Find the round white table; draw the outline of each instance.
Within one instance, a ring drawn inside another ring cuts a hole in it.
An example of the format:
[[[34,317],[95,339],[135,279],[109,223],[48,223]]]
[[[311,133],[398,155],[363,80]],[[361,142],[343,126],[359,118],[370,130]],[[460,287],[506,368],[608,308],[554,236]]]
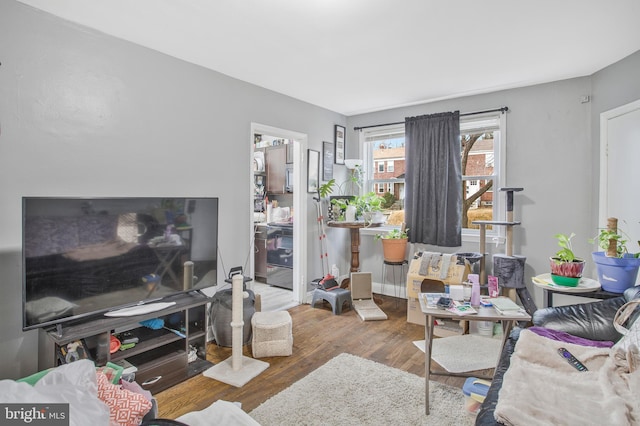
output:
[[[590,278],[582,277],[576,287],[563,286],[553,283],[550,272],[532,277],[533,284],[543,289],[545,297],[545,307],[553,306],[553,295],[554,293],[599,299],[608,299],[622,295],[601,290],[601,286],[598,281]]]

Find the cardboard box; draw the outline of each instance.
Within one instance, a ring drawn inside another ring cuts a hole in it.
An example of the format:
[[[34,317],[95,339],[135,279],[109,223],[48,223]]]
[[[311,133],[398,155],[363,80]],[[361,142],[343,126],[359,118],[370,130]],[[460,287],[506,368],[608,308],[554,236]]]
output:
[[[470,263],[465,259],[462,265],[457,264],[458,257],[454,255],[451,258],[448,269],[446,274],[443,274],[440,269],[444,259],[441,256],[435,267],[429,266],[426,269],[426,275],[421,275],[422,256],[412,260],[409,267],[406,284],[406,288],[407,297],[416,298],[421,291],[422,282],[426,279],[434,279],[443,281],[446,285],[453,284],[460,284],[468,279],[467,277],[470,272]]]
[[[418,299],[413,297],[408,297],[407,306],[407,322],[424,326],[425,324],[425,316],[422,312]]]

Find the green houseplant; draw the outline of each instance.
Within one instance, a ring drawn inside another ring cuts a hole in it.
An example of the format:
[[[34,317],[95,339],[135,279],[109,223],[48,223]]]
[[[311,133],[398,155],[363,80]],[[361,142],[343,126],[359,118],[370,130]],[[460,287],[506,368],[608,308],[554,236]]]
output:
[[[602,251],[593,252],[592,257],[596,266],[599,281],[603,290],[615,293],[621,293],[628,288],[635,285],[638,272],[640,268],[640,253],[629,253],[627,246],[628,239],[617,227],[618,218],[608,218],[607,228],[600,229],[598,235],[590,241],[595,242]]]
[[[331,201],[332,205],[336,206],[341,213],[341,219],[348,207],[351,206],[355,207],[355,214],[356,218],[361,218],[366,222],[371,222],[373,219],[373,213],[382,211],[382,206],[384,202],[383,198],[379,196],[374,192],[370,192],[363,195],[351,197],[336,198]]]
[[[577,286],[584,270],[585,260],[576,256],[573,251],[571,240],[575,235],[574,232],[568,235],[559,233],[554,236],[557,240],[558,245],[560,248],[554,256],[550,257],[550,261],[551,277],[553,282],[559,285],[570,286],[572,287]]]
[[[385,200],[374,192],[372,191],[367,193],[360,196],[356,196],[353,201],[356,208],[356,217],[361,218],[366,222],[371,222],[373,213],[382,211],[382,206]]]
[[[376,234],[374,238],[381,240],[383,247],[383,256],[385,261],[390,262],[401,262],[405,260],[406,250],[408,242],[408,233],[409,229],[404,227],[404,225],[400,228],[395,228],[383,234]]]

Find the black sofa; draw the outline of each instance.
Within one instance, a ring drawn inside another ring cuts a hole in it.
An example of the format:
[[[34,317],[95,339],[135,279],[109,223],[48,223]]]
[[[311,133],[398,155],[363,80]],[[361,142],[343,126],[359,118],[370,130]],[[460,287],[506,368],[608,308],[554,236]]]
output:
[[[626,302],[640,297],[640,286],[628,288],[622,296],[601,301],[540,309],[533,314],[532,321],[534,325],[565,332],[580,337],[592,340],[607,341],[617,341],[621,336],[615,329],[613,325],[613,319],[617,310]],[[479,426],[500,424],[494,419],[494,412],[498,399],[504,375],[510,364],[510,358],[514,350],[521,328],[515,328],[507,339],[486,398],[477,415],[475,424]]]

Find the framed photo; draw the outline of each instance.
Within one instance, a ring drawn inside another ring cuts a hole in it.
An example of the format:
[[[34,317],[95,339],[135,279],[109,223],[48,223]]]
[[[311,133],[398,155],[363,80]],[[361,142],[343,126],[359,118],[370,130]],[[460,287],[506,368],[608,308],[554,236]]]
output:
[[[335,154],[334,152],[335,158],[335,164],[344,164],[345,157],[346,139],[346,131],[345,127],[339,125],[335,125]]]
[[[308,149],[308,173],[307,188],[307,192],[311,193],[315,193],[318,191],[319,183],[319,165],[320,155],[319,151]]]
[[[330,142],[323,142],[323,170],[322,181],[330,181],[333,177],[334,152],[334,144]]]

